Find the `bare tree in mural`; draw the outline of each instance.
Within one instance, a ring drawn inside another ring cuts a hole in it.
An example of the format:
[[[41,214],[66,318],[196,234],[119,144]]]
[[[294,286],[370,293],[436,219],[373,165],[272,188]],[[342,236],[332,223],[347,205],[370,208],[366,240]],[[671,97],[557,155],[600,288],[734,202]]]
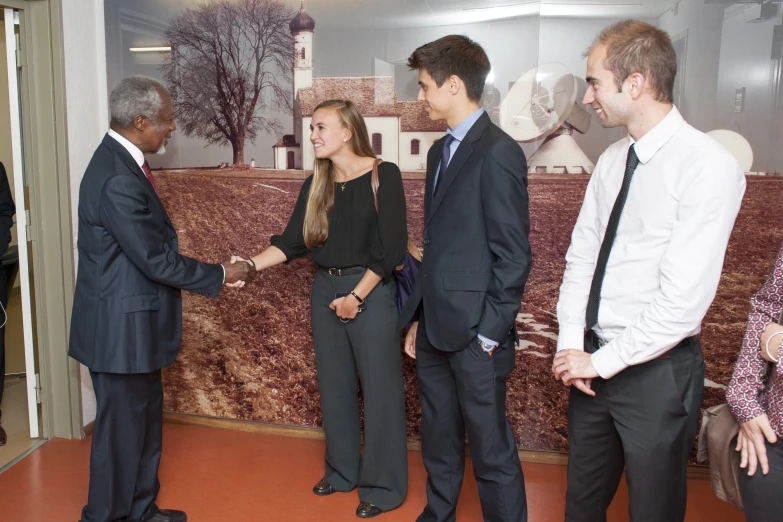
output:
[[[163,66],[164,76],[172,93],[175,116],[185,135],[205,138],[210,144],[231,145],[233,152],[233,163],[244,163],[245,140],[254,141],[258,132],[282,134],[282,123],[271,115],[272,111],[291,111],[291,64],[293,60],[293,44],[288,25],[295,13],[279,0],[216,0],[186,10],[173,19],[166,32],[166,37],[172,47],[171,61]]]

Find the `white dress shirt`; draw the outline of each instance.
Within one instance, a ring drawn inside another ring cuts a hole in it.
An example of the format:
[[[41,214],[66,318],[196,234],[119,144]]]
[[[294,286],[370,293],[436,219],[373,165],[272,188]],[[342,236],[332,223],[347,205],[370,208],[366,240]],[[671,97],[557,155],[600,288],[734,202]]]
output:
[[[118,133],[110,129],[107,134],[118,142],[128,151],[139,166],[139,167],[143,167],[144,161],[145,161],[144,154],[141,150],[128,140]]]
[[[114,139],[126,149],[130,153],[134,160],[143,171],[143,165],[145,161],[144,154],[141,150],[128,140],[118,133],[110,129],[107,134]],[[223,270],[223,281],[225,284],[225,268],[222,264],[220,265]]]
[[[626,368],[657,358],[685,338],[699,333],[702,320],[715,295],[721,273],[726,248],[745,189],[745,177],[734,157],[714,140],[686,123],[675,106],[669,114],[634,145],[640,162],[633,176],[603,281],[596,334],[606,342],[590,359],[598,375],[608,379]],[[634,142],[630,136],[613,144],[601,155],[586,190],[585,198],[573,232],[557,308],[559,325],[558,350],[571,348],[584,349],[585,311],[599,251],[613,205],[622,185],[628,150]]]

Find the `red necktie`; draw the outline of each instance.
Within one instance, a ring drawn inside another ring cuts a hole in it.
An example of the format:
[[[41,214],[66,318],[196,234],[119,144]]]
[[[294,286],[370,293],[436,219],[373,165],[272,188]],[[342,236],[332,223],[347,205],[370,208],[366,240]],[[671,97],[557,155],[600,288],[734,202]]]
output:
[[[152,186],[156,193],[157,195],[157,190],[155,182],[153,177],[151,171],[150,167],[147,161],[145,160],[143,165],[142,168],[147,178],[150,182]]]

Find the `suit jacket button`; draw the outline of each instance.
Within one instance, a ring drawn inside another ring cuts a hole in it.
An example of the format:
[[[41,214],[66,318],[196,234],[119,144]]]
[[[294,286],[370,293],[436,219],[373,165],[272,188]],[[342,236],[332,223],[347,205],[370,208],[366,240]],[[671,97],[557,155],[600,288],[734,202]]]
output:
[[[428,245],[430,242],[430,240],[429,239],[425,239],[424,241],[424,245]]]

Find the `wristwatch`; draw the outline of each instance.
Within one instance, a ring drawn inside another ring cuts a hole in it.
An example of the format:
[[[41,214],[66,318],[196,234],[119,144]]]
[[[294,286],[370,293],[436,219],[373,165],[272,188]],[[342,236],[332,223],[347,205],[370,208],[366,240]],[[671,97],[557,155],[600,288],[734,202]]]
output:
[[[478,342],[480,346],[485,352],[489,352],[493,351],[496,347],[497,345],[488,344],[479,338],[478,337]]]

